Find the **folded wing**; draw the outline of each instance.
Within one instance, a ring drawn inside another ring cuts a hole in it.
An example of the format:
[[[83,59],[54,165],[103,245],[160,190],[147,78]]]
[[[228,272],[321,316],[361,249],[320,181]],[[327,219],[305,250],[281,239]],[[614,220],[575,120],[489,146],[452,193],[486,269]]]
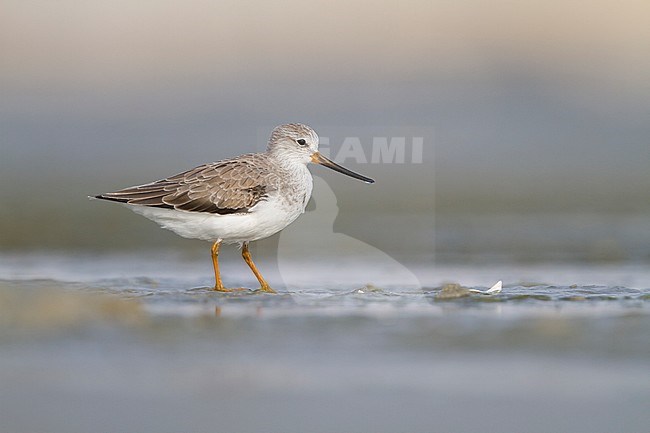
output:
[[[134,205],[183,210],[193,212],[204,212],[218,214],[246,213],[260,201],[265,199],[275,188],[273,180],[277,176],[264,164],[259,164],[255,155],[251,154],[235,159],[203,165],[168,178],[149,183],[99,195],[96,198]]]

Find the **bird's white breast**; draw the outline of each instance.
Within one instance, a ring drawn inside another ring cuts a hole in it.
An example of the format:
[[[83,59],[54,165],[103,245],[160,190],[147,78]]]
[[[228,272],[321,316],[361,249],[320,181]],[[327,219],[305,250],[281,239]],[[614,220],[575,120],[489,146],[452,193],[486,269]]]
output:
[[[282,230],[303,213],[311,195],[313,185],[311,174],[305,165],[299,164],[291,168],[268,196],[250,209],[248,213],[229,214],[225,215],[141,206],[128,206],[135,212],[158,223],[162,227],[170,230],[183,237],[212,241],[221,240],[228,243],[234,243],[259,240],[270,236]]]

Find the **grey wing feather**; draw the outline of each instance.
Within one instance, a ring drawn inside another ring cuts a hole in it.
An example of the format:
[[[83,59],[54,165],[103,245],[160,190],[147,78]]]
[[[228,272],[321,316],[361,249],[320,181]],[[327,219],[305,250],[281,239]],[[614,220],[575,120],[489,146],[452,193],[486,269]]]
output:
[[[97,198],[136,205],[221,214],[246,213],[261,200],[265,199],[269,193],[275,190],[274,182],[276,175],[269,167],[257,160],[257,155],[245,155],[239,158],[203,165],[179,174],[148,184],[126,188],[118,191],[101,194]]]

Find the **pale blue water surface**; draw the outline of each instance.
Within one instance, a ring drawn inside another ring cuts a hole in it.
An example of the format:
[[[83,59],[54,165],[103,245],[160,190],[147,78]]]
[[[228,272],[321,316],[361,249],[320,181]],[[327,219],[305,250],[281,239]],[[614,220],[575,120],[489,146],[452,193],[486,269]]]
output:
[[[365,262],[346,268],[327,269],[327,262],[296,261],[282,273],[286,284],[277,295],[212,293],[209,259],[169,254],[3,254],[0,259],[0,432],[167,432],[190,431],[330,432],[349,431],[380,432],[410,431],[483,432],[640,432],[650,424],[647,405],[650,400],[650,271],[640,264],[418,265],[421,287],[402,287]],[[449,300],[439,295],[444,282],[455,281],[468,288],[485,289],[498,280],[505,282],[502,293],[491,296],[461,293]],[[235,259],[222,263],[227,285],[255,287],[253,278]],[[270,265],[260,260],[262,270]]]

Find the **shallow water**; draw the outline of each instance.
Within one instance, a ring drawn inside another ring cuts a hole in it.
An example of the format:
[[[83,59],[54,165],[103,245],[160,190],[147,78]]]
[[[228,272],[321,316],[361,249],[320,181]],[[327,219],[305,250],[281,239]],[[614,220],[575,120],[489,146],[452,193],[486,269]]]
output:
[[[275,296],[248,291],[226,294],[212,292],[209,261],[171,255],[23,255],[0,256],[0,431],[23,432],[148,431],[263,431],[268,432],[391,431],[574,432],[643,431],[650,422],[646,404],[650,399],[650,272],[643,265],[461,265],[413,266],[421,285],[405,288],[365,263],[322,276],[326,263],[297,262],[281,276],[291,283]],[[484,290],[500,279],[505,283],[500,295],[469,294],[461,290],[451,297],[440,295],[445,283],[453,280],[465,287]],[[254,279],[232,261],[223,263],[228,285],[253,287]]]

